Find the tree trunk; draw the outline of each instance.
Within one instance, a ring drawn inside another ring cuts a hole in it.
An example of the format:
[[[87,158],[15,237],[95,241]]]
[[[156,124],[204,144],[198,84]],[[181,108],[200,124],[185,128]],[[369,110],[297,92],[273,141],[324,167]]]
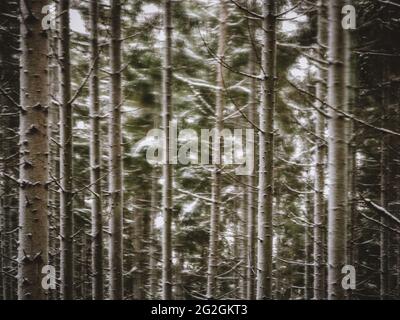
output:
[[[254,169],[247,179],[247,247],[248,245],[247,254],[247,300],[254,300],[256,296],[255,287],[256,265],[256,210],[257,180],[255,172],[256,172],[256,158],[254,153],[251,158],[254,163]],[[248,118],[251,123],[256,123],[257,99],[257,80],[252,77],[249,81],[250,96],[249,94]],[[249,57],[249,74],[257,74],[257,66],[256,43],[251,43]],[[250,33],[251,42],[255,40],[255,31],[256,25],[251,19]],[[255,5],[255,1],[251,0],[251,7],[254,11]],[[249,129],[253,129],[252,125],[248,124]]]
[[[69,12],[70,4],[69,0],[60,0],[59,5],[59,12],[60,20],[59,24],[60,30],[59,55],[60,65],[60,73],[59,77],[60,81],[60,184],[61,188],[60,192],[60,218],[61,254],[61,294],[63,299],[70,300],[73,298],[73,214],[72,208],[73,196],[72,184],[73,186],[72,175],[72,155],[73,151],[72,138],[72,116],[71,93],[70,49],[70,23]]]
[[[347,190],[346,177],[347,173],[346,166],[347,159],[346,152],[347,148],[346,139],[346,121],[342,115],[330,108],[329,115],[328,166],[329,188],[328,215],[328,298],[332,300],[344,298],[344,291],[341,284],[342,275],[341,270],[346,262],[346,216]],[[345,66],[345,38],[344,40],[345,32],[341,25],[342,17],[341,10],[345,3],[343,0],[333,0],[329,2],[329,61],[330,61],[328,74],[328,101],[329,105],[339,110],[344,110],[345,106],[345,74],[344,70]]]
[[[123,223],[123,170],[122,155],[123,157],[121,122],[122,93],[121,80],[121,7],[120,0],[111,0],[111,25],[110,58],[111,80],[109,136],[109,200],[110,216],[109,227],[110,231],[109,254],[110,278],[109,282],[110,286],[110,299],[115,300],[121,300],[123,297],[123,247],[122,243]]]
[[[225,0],[221,0],[219,4],[219,29],[218,50],[217,55],[219,60],[216,65],[217,75],[216,105],[215,110],[216,121],[215,128],[215,137],[212,142],[213,156],[213,161],[214,167],[212,175],[212,188],[211,195],[212,201],[210,219],[210,230],[209,251],[207,281],[207,299],[214,299],[218,290],[217,278],[218,264],[219,230],[219,224],[221,209],[221,182],[222,178],[221,153],[221,142],[220,138],[223,127],[223,112],[224,108],[223,85],[223,67],[222,62],[224,58],[226,42],[227,24],[228,13],[227,8],[227,4]]]
[[[167,300],[172,299],[172,240],[171,236],[172,216],[173,205],[172,198],[172,175],[173,171],[171,155],[169,154],[170,148],[170,122],[173,118],[171,101],[172,97],[172,59],[171,55],[172,47],[172,12],[171,8],[172,4],[171,0],[164,0],[164,17],[163,26],[165,41],[164,45],[163,60],[162,89],[162,125],[164,130],[163,149],[163,175],[162,204],[163,219],[162,246],[162,299]]]
[[[275,95],[276,79],[276,5],[274,0],[263,0],[263,31],[262,66],[263,74],[260,115],[259,152],[259,184],[258,207],[258,250],[257,273],[257,299],[272,299],[272,246],[273,236],[272,227],[274,176],[274,118],[276,99]]]
[[[304,286],[304,299],[309,301],[312,297],[312,283],[313,283],[311,266],[313,262],[313,245],[312,228],[306,223],[305,232],[304,245],[305,251]],[[312,214],[312,202],[311,198],[308,193],[306,196],[306,206],[305,217],[307,222],[311,221]]]
[[[315,133],[318,138],[315,159],[315,175],[314,188],[315,192],[314,197],[314,216],[313,220],[314,226],[314,292],[314,299],[319,300],[324,298],[325,283],[324,274],[324,255],[325,241],[324,237],[325,211],[324,198],[325,176],[325,167],[326,147],[324,139],[325,135],[325,117],[320,113],[316,111],[316,124]],[[325,47],[327,44],[327,9],[325,0],[320,0],[318,8],[318,34],[317,38],[318,46],[318,59],[325,60]],[[325,101],[326,97],[326,84],[327,76],[322,65],[317,71],[316,95],[317,99],[315,103],[317,108],[324,109],[323,103],[320,101]]]
[[[149,235],[150,239],[149,248],[149,299],[156,299],[158,296],[158,288],[157,265],[157,261],[156,256],[157,250],[156,244],[155,223],[156,215],[158,211],[158,196],[157,192],[158,186],[157,180],[158,178],[157,173],[157,169],[153,169],[152,171],[151,200],[150,225]]]
[[[21,50],[20,63],[21,67],[20,80],[21,86],[20,93],[21,101],[20,124],[20,178],[19,201],[19,230],[18,267],[18,299],[45,299],[47,295],[46,290],[41,286],[43,266],[47,264],[48,258],[48,164],[48,93],[49,84],[48,77],[48,36],[41,26],[42,8],[47,4],[47,0],[27,1],[20,2],[21,22]]]
[[[248,227],[247,226],[247,219],[248,217],[246,208],[247,206],[247,196],[246,191],[244,186],[240,186],[239,190],[241,194],[240,200],[239,223],[240,228],[239,231],[239,257],[241,265],[238,275],[240,280],[239,283],[240,292],[239,297],[240,299],[245,300],[247,295],[247,284],[248,280],[247,275],[247,268],[246,263],[248,255],[247,234]]]
[[[101,170],[101,137],[100,122],[101,116],[99,94],[99,81],[98,76],[99,66],[98,27],[99,9],[98,4],[98,0],[91,0],[89,9],[90,21],[90,42],[91,60],[93,64],[93,69],[90,78],[89,88],[90,102],[90,180],[92,197],[91,208],[92,234],[92,269],[91,271],[93,280],[92,283],[92,295],[94,300],[102,300],[104,296],[103,293],[104,288],[103,279],[103,232],[102,209]]]

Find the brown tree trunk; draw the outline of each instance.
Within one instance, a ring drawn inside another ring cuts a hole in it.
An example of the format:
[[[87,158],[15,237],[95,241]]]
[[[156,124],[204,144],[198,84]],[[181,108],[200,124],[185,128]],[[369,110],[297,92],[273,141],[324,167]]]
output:
[[[123,152],[122,143],[121,120],[122,97],[121,76],[121,7],[120,0],[111,0],[111,31],[110,54],[111,84],[110,104],[109,141],[109,195],[110,219],[109,226],[110,232],[109,253],[110,275],[110,299],[115,300],[121,300],[123,297],[123,247],[122,243],[123,223],[123,165],[122,160]]]
[[[170,149],[170,142],[169,138],[170,134],[170,122],[173,118],[171,101],[172,97],[172,59],[171,55],[172,47],[172,24],[171,20],[172,12],[171,8],[172,4],[171,0],[164,0],[164,19],[163,26],[165,39],[163,57],[162,98],[162,125],[164,130],[163,153],[164,156],[162,169],[164,178],[162,194],[163,229],[162,238],[162,258],[163,262],[162,271],[162,299],[167,300],[172,299],[172,238],[171,233],[173,204],[172,199],[172,160],[169,153]]]
[[[42,8],[49,3],[45,0],[29,1],[20,1],[21,23],[21,50],[20,63],[21,67],[20,80],[21,85],[20,92],[21,101],[20,122],[20,179],[19,202],[19,237],[18,260],[18,299],[46,299],[47,295],[46,291],[41,284],[43,275],[41,273],[43,266],[47,264],[48,258],[48,186],[49,179],[48,172],[48,107],[49,103],[48,98],[48,36],[41,26]]]

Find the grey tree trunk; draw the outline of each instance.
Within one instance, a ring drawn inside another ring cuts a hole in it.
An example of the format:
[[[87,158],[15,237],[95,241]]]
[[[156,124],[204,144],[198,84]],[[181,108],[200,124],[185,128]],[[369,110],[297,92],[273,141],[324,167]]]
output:
[[[358,259],[357,248],[357,242],[358,238],[357,233],[358,227],[357,196],[357,177],[356,148],[354,125],[355,125],[354,121],[347,119],[348,122],[346,130],[347,136],[346,140],[347,142],[347,190],[348,194],[347,213],[347,224],[346,231],[348,236],[347,245],[347,264],[354,266],[357,270]],[[355,45],[356,39],[352,35],[350,30],[347,30],[345,36],[346,50],[345,48],[346,60],[346,112],[352,115],[356,101],[357,71],[357,55],[353,54],[352,49]],[[347,295],[348,299],[353,299],[353,290],[348,290]],[[347,2],[351,5],[351,0]]]
[[[60,148],[58,143],[54,143],[54,141],[59,141],[59,117],[60,119],[59,92],[60,86],[59,81],[58,44],[58,37],[57,26],[56,26],[55,30],[49,30],[50,36],[51,55],[50,64],[50,94],[53,98],[49,107],[49,169],[51,176],[58,181],[60,176],[59,161]],[[59,233],[60,235],[59,226],[60,191],[55,188],[51,188],[49,191],[49,264],[55,267],[57,273],[59,273],[60,267],[60,257],[59,252],[60,244]],[[55,300],[60,298],[60,288],[59,286],[54,290],[50,291],[49,299]],[[57,20],[56,25],[58,25]]]
[[[156,244],[157,240],[155,232],[155,223],[156,215],[158,211],[158,196],[157,191],[158,187],[157,180],[157,169],[153,169],[152,172],[151,198],[151,205],[150,220],[149,222],[150,226],[149,235],[150,239],[149,248],[149,299],[156,299],[158,296],[158,288],[157,265],[157,258],[156,260],[157,249]]]
[[[263,17],[262,66],[263,73],[264,78],[262,82],[260,117],[259,150],[259,183],[258,206],[258,233],[257,278],[257,299],[272,299],[272,250],[273,234],[272,227],[274,176],[274,165],[273,161],[274,155],[274,119],[276,99],[275,95],[276,79],[276,3],[272,0],[264,0],[262,6]]]
[[[90,111],[90,179],[92,199],[91,205],[92,239],[92,268],[91,272],[93,280],[92,283],[92,296],[94,300],[102,300],[104,296],[103,269],[103,229],[101,175],[101,158],[102,154],[101,149],[101,122],[100,124],[101,115],[99,93],[99,80],[98,76],[99,68],[98,24],[99,12],[98,0],[91,0],[89,5],[90,27],[90,46],[91,60],[93,64],[93,69],[89,79]]]
[[[218,260],[219,236],[219,223],[221,211],[221,181],[222,169],[221,160],[222,160],[220,147],[221,143],[219,139],[213,139],[212,150],[220,150],[216,152],[217,159],[213,156],[214,169],[212,175],[212,185],[211,198],[212,200],[210,218],[210,230],[209,253],[208,261],[207,284],[207,298],[212,300],[216,296],[218,288],[217,280]],[[224,58],[226,42],[227,24],[228,14],[226,0],[221,0],[219,4],[219,27],[218,50],[217,55],[219,60],[216,66],[217,70],[216,83],[217,83],[215,111],[216,120],[215,127],[217,137],[220,137],[220,134],[223,128],[223,112],[224,108],[223,85],[223,66],[221,62]]]
[[[73,299],[73,213],[72,209],[73,201],[72,160],[73,145],[72,142],[72,116],[71,93],[70,49],[70,21],[69,12],[70,4],[69,0],[60,0],[58,5],[59,7],[59,26],[60,30],[59,47],[60,73],[59,77],[60,81],[60,184],[61,188],[60,193],[60,213],[61,259],[61,294],[63,299],[68,300]]]
[[[325,117],[320,113],[316,111],[316,124],[315,133],[320,139],[317,140],[317,147],[315,157],[315,173],[314,188],[315,192],[314,197],[314,216],[313,220],[314,226],[314,283],[313,287],[314,291],[313,295],[315,300],[320,300],[324,298],[325,285],[324,270],[325,265],[324,260],[324,255],[325,241],[324,237],[325,217],[325,201],[324,196],[326,147],[324,139],[325,135]],[[323,61],[326,57],[326,52],[325,48],[327,44],[327,13],[326,0],[320,0],[318,5],[318,34],[317,38],[318,46],[318,58]],[[315,103],[317,108],[321,109],[325,109],[321,101],[326,101],[326,85],[327,75],[322,66],[317,69],[316,95],[317,99]]]
[[[21,101],[20,124],[20,177],[19,200],[19,237],[18,260],[18,299],[45,299],[47,295],[46,290],[41,286],[42,277],[41,273],[43,266],[47,264],[48,258],[48,170],[48,107],[49,103],[48,98],[48,36],[41,26],[42,8],[49,3],[45,0],[29,1],[20,1],[21,23],[20,27],[21,37],[21,50],[20,63],[21,67],[20,80],[21,87],[20,92]]]
[[[328,166],[329,188],[328,211],[328,299],[332,300],[344,298],[344,290],[341,284],[342,277],[341,270],[346,263],[346,214],[347,210],[346,206],[347,202],[347,162],[346,121],[342,115],[330,108],[328,151]],[[328,73],[328,101],[329,105],[339,110],[344,110],[345,106],[345,88],[346,84],[345,77],[345,32],[341,25],[342,17],[341,10],[345,3],[343,0],[333,0],[329,2],[329,61],[330,61]]]
[[[111,0],[111,25],[110,58],[111,80],[110,105],[109,116],[110,114],[109,127],[109,201],[110,215],[109,228],[110,232],[109,251],[109,256],[110,278],[109,283],[110,299],[115,300],[121,300],[123,297],[123,245],[122,241],[123,225],[123,170],[122,155],[123,157],[121,122],[122,95],[121,78],[121,6],[120,0]]]
[[[312,298],[312,283],[313,283],[311,266],[313,262],[313,245],[312,228],[308,225],[305,226],[304,244],[305,254],[304,277],[304,300],[308,300]],[[310,194],[306,194],[306,208],[305,217],[307,222],[311,221],[312,213],[312,202]]]
[[[255,286],[256,270],[256,217],[257,195],[256,158],[254,153],[252,159],[255,168],[251,174],[247,177],[247,248],[247,295],[247,299],[254,300],[256,296]],[[256,123],[257,97],[257,80],[253,78],[250,78],[249,83],[249,87],[250,91],[247,117],[251,123]],[[257,66],[256,43],[251,43],[249,58],[249,74],[257,74]],[[249,21],[251,34],[249,35],[251,39],[255,39],[256,23],[253,21]],[[249,7],[254,10],[256,1],[252,0]],[[251,124],[248,125],[249,129],[253,129]]]

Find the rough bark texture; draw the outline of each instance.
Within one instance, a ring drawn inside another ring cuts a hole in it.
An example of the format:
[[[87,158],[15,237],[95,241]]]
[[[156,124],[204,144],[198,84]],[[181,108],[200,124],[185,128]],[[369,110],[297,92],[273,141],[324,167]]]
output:
[[[20,117],[20,179],[19,202],[19,237],[18,260],[18,299],[46,299],[46,292],[41,284],[42,278],[41,270],[48,260],[48,166],[48,72],[48,40],[47,33],[41,28],[42,7],[48,4],[47,0],[27,1],[20,2],[21,16],[21,27],[20,85],[21,106]]]
[[[123,178],[122,174],[123,170],[122,163],[123,150],[122,145],[121,118],[122,99],[121,76],[121,7],[120,0],[111,0],[111,30],[110,53],[111,84],[110,105],[110,109],[109,114],[110,118],[109,127],[109,198],[110,216],[109,227],[110,231],[109,254],[110,278],[110,299],[115,300],[121,300],[123,297],[123,247],[122,243],[123,221]]]
[[[216,122],[215,127],[217,139],[213,139],[213,144],[212,148],[217,158],[213,157],[214,167],[212,175],[212,187],[211,196],[212,200],[210,218],[210,232],[209,253],[207,279],[207,298],[211,299],[215,298],[218,289],[217,281],[219,236],[219,224],[221,209],[221,182],[222,178],[221,149],[221,145],[220,134],[223,128],[223,112],[224,108],[223,85],[223,64],[217,61],[217,77],[216,81],[218,89],[216,91],[216,106],[215,110]],[[223,61],[225,52],[226,40],[227,16],[228,18],[227,5],[225,0],[220,1],[219,21],[218,58],[219,61]]]
[[[272,299],[272,235],[273,193],[274,184],[273,175],[274,166],[273,162],[274,148],[274,119],[276,96],[275,98],[276,75],[276,3],[272,0],[263,0],[263,17],[262,66],[263,74],[260,115],[259,152],[259,183],[258,206],[258,250],[257,273],[257,299]]]
[[[91,0],[89,5],[90,23],[90,42],[91,60],[93,64],[93,69],[90,78],[89,88],[90,100],[90,180],[92,197],[91,208],[92,236],[92,269],[91,271],[93,280],[92,283],[92,293],[93,299],[98,300],[103,299],[103,292],[104,288],[103,279],[103,230],[101,176],[101,135],[100,124],[101,115],[99,93],[99,81],[98,74],[99,68],[98,25],[99,11],[98,0]]]
[[[162,259],[163,263],[162,270],[162,299],[167,300],[172,299],[172,240],[171,233],[173,204],[172,201],[172,173],[173,169],[170,156],[169,157],[170,143],[169,137],[170,133],[169,123],[172,119],[172,59],[171,55],[172,45],[172,41],[171,0],[164,0],[164,20],[163,24],[165,41],[164,45],[163,60],[162,91],[162,124],[164,132],[163,149],[163,166],[162,170],[164,181],[163,180],[162,199],[163,224],[162,241]]]
[[[328,299],[344,299],[344,291],[341,284],[342,277],[341,270],[346,262],[346,227],[347,179],[346,152],[347,148],[346,139],[346,121],[342,115],[330,108],[328,147],[328,166],[329,188],[328,211]],[[345,33],[341,23],[342,17],[341,10],[345,3],[343,0],[333,0],[329,2],[329,57],[328,86],[328,101],[329,105],[339,110],[344,110],[345,106],[345,55],[344,44],[345,46]]]
[[[325,171],[326,147],[324,138],[325,136],[325,117],[320,113],[316,111],[316,125],[315,132],[318,138],[315,159],[315,174],[314,187],[315,191],[314,198],[314,216],[313,220],[314,226],[314,283],[314,299],[320,300],[324,298],[325,285],[324,272],[324,254],[325,242],[323,229],[325,225],[325,207],[324,203]],[[320,0],[318,10],[318,34],[317,38],[318,46],[318,59],[325,60],[325,47],[327,44],[327,9],[325,0]],[[326,84],[327,76],[322,65],[317,71],[316,95],[317,99],[315,103],[317,108],[324,109],[323,103],[320,101],[325,101],[326,97]]]

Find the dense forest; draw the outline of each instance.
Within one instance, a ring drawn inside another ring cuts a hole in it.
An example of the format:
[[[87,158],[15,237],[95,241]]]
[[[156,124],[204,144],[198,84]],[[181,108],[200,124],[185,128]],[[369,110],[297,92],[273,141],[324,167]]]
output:
[[[400,0],[0,0],[0,299],[77,299],[112,300],[177,299],[281,300],[400,299]]]

